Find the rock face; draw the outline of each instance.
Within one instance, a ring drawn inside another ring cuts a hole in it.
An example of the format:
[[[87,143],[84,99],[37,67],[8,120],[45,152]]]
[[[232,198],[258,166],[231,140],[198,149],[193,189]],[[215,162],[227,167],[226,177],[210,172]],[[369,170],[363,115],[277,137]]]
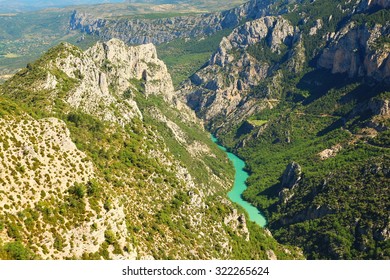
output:
[[[288,164],[284,172],[283,173],[281,180],[281,190],[279,193],[279,200],[284,204],[288,202],[294,195],[294,190],[298,185],[302,178],[302,171],[301,167],[298,163],[294,162]]]
[[[387,0],[362,0],[359,6],[360,11],[361,10],[365,10],[373,8],[389,8],[390,6],[390,2]]]
[[[246,225],[246,220],[245,215],[241,214],[238,214],[237,210],[235,208],[232,213],[228,216],[224,218],[224,221],[225,225],[229,226],[236,232],[240,235],[244,237],[246,241],[249,241],[250,235],[249,231]]]
[[[342,146],[338,144],[328,149],[326,149],[320,152],[319,155],[319,156],[321,160],[325,160],[332,157],[335,157],[337,154],[342,148]]]
[[[329,69],[334,73],[347,73],[350,77],[363,76],[367,76],[372,77],[377,80],[388,80],[390,76],[390,59],[389,54],[390,46],[386,41],[382,42],[381,39],[390,37],[390,29],[388,25],[384,26],[377,24],[371,28],[366,26],[360,27],[355,26],[353,21],[336,33],[330,36],[328,45],[324,50],[318,61],[318,67]]]
[[[253,19],[268,14],[268,8],[274,1],[267,1],[253,0],[241,6],[227,11],[191,16],[181,16],[170,18],[156,19],[152,20],[148,19],[121,19],[117,20],[96,18],[88,14],[76,11],[72,14],[70,22],[70,29],[76,30],[80,30],[89,34],[94,34],[105,40],[113,38],[117,38],[129,44],[144,44],[149,43],[158,44],[171,41],[177,38],[184,38],[210,35],[222,29],[235,27],[244,19]]]
[[[378,100],[374,100],[369,103],[369,107],[373,113],[374,114],[381,117],[385,118],[389,118],[390,116],[390,100],[386,99],[376,99]]]
[[[289,22],[281,17],[266,16],[246,23],[235,29],[229,36],[222,39],[218,49],[212,56],[208,63],[208,65],[193,75],[188,82],[184,84],[181,90],[181,94],[186,96],[187,102],[198,114],[202,118],[207,122],[217,118],[226,118],[224,124],[239,123],[249,115],[252,114],[261,108],[272,106],[269,102],[259,103],[254,99],[247,96],[248,91],[252,89],[266,78],[275,74],[273,79],[277,80],[279,76],[275,72],[275,66],[271,66],[268,62],[262,60],[260,61],[247,52],[247,48],[265,41],[267,46],[276,54],[281,53],[283,48],[287,45],[290,46],[300,39],[296,35],[296,30]]]
[[[141,114],[135,102],[129,97],[133,96],[133,91],[140,90],[140,86],[145,95],[156,94],[163,95],[164,99],[172,103],[173,101],[173,86],[170,76],[164,63],[158,59],[155,47],[151,44],[129,47],[117,39],[113,39],[105,43],[99,43],[85,52],[84,53],[70,45],[63,45],[65,56],[57,59],[54,66],[64,72],[68,77],[77,81],[74,89],[67,93],[66,100],[73,108],[82,110],[86,113],[99,116],[106,121],[115,121],[123,125],[131,120],[135,116],[142,118]],[[55,91],[57,82],[52,74],[48,74],[47,79],[43,87]],[[119,102],[117,97],[127,95],[124,101]],[[100,104],[105,104],[103,110]],[[119,95],[115,96],[114,92]]]
[[[110,80],[117,76],[118,82],[118,91],[125,91],[131,84],[127,81],[133,79],[142,80],[144,83],[144,92],[146,95],[155,94],[162,94],[167,101],[171,101],[173,97],[173,88],[171,78],[164,63],[158,59],[156,49],[152,44],[129,47],[125,45],[121,40],[113,39],[105,43],[97,44],[86,52],[87,56],[91,57],[96,64],[103,65],[107,70],[107,79]]]
[[[200,17],[194,16],[184,16],[173,18],[152,20],[142,19],[117,20],[97,19],[85,13],[80,13],[76,11],[72,16],[70,24],[70,28],[74,30],[80,30],[88,34],[93,34],[98,36],[105,40],[113,38],[118,38],[129,44],[144,44],[149,43],[158,44],[171,41],[177,38],[183,38],[209,35],[214,33],[224,27],[228,28],[230,24],[236,24],[234,20],[225,23],[213,24],[221,19],[219,14],[208,14]]]
[[[284,188],[286,188],[290,189],[297,185],[300,180],[301,180],[302,172],[301,168],[299,164],[295,162],[291,162],[293,163],[288,164],[282,176],[281,186]]]
[[[119,40],[111,40],[106,43],[99,43],[85,52],[68,44],[63,44],[52,49],[41,58],[22,70],[0,87],[0,244],[0,258],[20,258],[20,253],[7,249],[16,244],[25,254],[24,258],[61,259],[69,258],[98,259],[225,259],[242,253],[240,243],[247,245],[250,240],[245,218],[225,196],[233,181],[233,171],[223,153],[216,153],[213,144],[190,109],[173,96],[172,82],[164,64],[158,59],[153,44],[129,47]],[[256,248],[256,255],[265,255],[265,249]],[[272,240],[275,254],[280,252],[276,241]],[[38,120],[27,114],[25,110],[34,116],[46,116]],[[271,238],[260,232],[260,238]]]

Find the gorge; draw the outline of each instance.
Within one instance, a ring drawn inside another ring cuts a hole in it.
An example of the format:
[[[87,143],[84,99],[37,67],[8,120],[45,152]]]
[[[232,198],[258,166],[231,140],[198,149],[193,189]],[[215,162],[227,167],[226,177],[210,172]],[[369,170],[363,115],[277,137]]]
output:
[[[247,187],[246,185],[246,181],[249,176],[249,174],[244,170],[245,166],[245,162],[235,155],[227,151],[226,148],[218,144],[218,140],[218,139],[211,135],[211,138],[214,143],[216,143],[221,150],[225,151],[229,159],[233,164],[235,171],[235,176],[234,181],[233,188],[229,191],[228,196],[231,201],[238,204],[245,209],[248,214],[251,221],[253,221],[261,227],[265,227],[267,223],[265,218],[258,209],[242,198],[242,194]]]
[[[11,77],[6,75],[0,89],[0,258],[9,259],[351,259],[390,259],[390,22],[389,1],[349,0],[305,1],[253,0],[230,10],[205,13],[174,14],[160,13],[137,16],[106,14],[101,16],[80,10],[61,12],[61,31],[52,26],[48,37],[63,41],[26,65]],[[12,20],[28,19],[28,15],[0,17],[6,28],[0,32],[4,42],[18,35],[10,28]],[[0,56],[1,68],[14,57],[13,47]],[[42,22],[54,22],[58,12],[51,12]],[[26,51],[23,37],[17,43]],[[59,38],[51,35],[57,32],[64,32]],[[44,10],[34,17],[46,15]],[[82,48],[66,41],[77,42]],[[49,45],[38,44],[42,49]]]

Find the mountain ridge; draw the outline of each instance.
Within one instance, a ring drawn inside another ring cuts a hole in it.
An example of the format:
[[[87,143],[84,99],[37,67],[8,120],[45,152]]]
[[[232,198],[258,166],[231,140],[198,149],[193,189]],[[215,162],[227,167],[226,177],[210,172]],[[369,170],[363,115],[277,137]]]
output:
[[[268,16],[253,20],[237,27],[221,41],[220,46],[205,65],[182,84],[179,93],[204,121],[207,128],[219,137],[223,144],[246,161],[250,175],[247,189],[242,196],[267,214],[271,231],[280,242],[301,247],[309,259],[389,259],[389,238],[387,234],[390,223],[386,213],[389,191],[388,156],[388,113],[389,71],[388,28],[390,20],[386,1],[342,1],[312,2],[298,1],[297,5],[279,2],[282,11],[279,17]],[[275,23],[267,25],[267,21]]]
[[[152,19],[98,19],[88,15],[75,16],[75,27],[107,39],[121,35],[126,43],[149,42],[159,43],[184,37],[213,35],[219,29],[232,28],[230,34],[224,37],[210,59],[174,92],[170,75],[151,45],[129,47],[116,39],[96,45],[86,53],[66,43],[54,48],[36,62],[29,65],[0,87],[0,115],[4,130],[1,158],[10,161],[2,179],[9,190],[16,192],[4,198],[1,205],[5,214],[0,217],[0,258],[59,258],[220,259],[302,258],[300,247],[308,259],[389,259],[389,254],[389,104],[389,24],[388,1],[331,1],[251,1],[241,7],[221,13]],[[218,136],[223,145],[246,161],[246,168],[250,175],[243,197],[261,210],[269,222],[269,231],[258,228],[226,198],[227,189],[231,186],[233,173],[225,156],[211,142],[201,123],[185,103],[193,109],[209,131]],[[65,174],[58,173],[65,185],[55,190],[46,188],[33,191],[14,190],[17,186],[11,183],[25,180],[24,174],[29,174],[33,186],[45,181],[60,184],[47,177],[46,162],[65,167]],[[172,24],[179,19],[182,24],[193,23],[176,34],[165,36],[174,29],[152,30],[152,26]],[[18,158],[37,154],[39,159],[17,165]],[[25,210],[20,207],[28,195],[35,203]],[[134,26],[140,27],[138,36],[128,31]],[[60,156],[66,147],[70,155]],[[212,21],[211,29],[203,28]],[[54,144],[65,142],[64,148]]]
[[[172,96],[172,82],[164,64],[157,58],[154,45],[129,47],[119,40],[114,39],[105,43],[99,43],[85,52],[68,44],[62,44],[50,50],[40,59],[19,72],[0,88],[2,134],[0,159],[4,167],[1,172],[1,193],[11,192],[1,200],[0,233],[0,258],[7,259],[162,259],[261,258],[302,258],[301,252],[293,247],[283,247],[265,232],[246,219],[244,214],[225,197],[233,181],[233,173],[226,156],[212,142],[190,110]]]
[[[108,40],[114,37],[118,38],[129,44],[141,44],[150,43],[159,44],[171,41],[178,38],[208,36],[220,30],[237,26],[243,19],[255,18],[268,13],[268,2],[254,0],[246,3],[236,8],[221,12],[209,13],[199,15],[195,15],[171,17],[169,16],[156,19],[125,19],[113,20],[101,18],[97,18],[84,12],[73,11],[69,25],[71,30],[80,30],[88,34],[93,34],[105,40]]]

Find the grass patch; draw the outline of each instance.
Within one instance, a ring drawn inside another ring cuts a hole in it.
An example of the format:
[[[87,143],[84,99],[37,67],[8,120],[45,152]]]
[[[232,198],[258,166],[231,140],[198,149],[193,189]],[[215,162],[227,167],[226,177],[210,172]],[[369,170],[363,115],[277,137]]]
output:
[[[220,31],[210,36],[202,38],[196,38],[188,40],[181,39],[177,39],[171,42],[157,46],[159,58],[165,62],[172,77],[174,86],[176,87],[183,81],[189,77],[203,66],[208,60],[212,54],[217,48],[222,38],[223,37],[229,35],[232,29]]]
[[[254,126],[260,126],[264,125],[268,123],[268,120],[247,120],[248,122],[249,123]]]

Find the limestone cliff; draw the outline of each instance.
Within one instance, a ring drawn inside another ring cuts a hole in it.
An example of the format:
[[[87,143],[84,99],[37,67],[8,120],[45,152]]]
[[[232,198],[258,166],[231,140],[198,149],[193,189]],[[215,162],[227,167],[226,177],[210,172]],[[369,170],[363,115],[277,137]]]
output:
[[[389,259],[389,254],[387,250],[389,221],[387,206],[389,202],[389,160],[388,155],[390,58],[389,39],[389,1],[284,1],[280,7],[289,12],[280,16],[266,16],[244,23],[222,40],[218,48],[204,66],[183,83],[179,93],[205,122],[207,126],[228,147],[244,158],[251,173],[243,197],[266,213],[272,233],[279,241],[301,246],[310,258],[343,259],[357,258],[372,259]]]
[[[389,53],[390,47],[386,40],[382,40],[390,37],[390,30],[388,25],[383,25],[377,24],[373,27],[363,26],[358,26],[353,22],[351,22],[336,33],[329,36],[328,45],[323,51],[318,61],[318,66],[324,68],[329,69],[334,73],[347,73],[350,77],[363,76],[372,77],[377,80],[389,79],[390,73],[390,60]]]
[[[190,38],[210,35],[220,30],[237,26],[242,20],[258,18],[268,14],[270,7],[274,0],[266,1],[253,0],[245,4],[236,8],[222,12],[209,13],[200,15],[180,16],[170,18],[154,19],[111,19],[99,18],[84,12],[74,11],[71,17],[69,27],[73,30],[80,30],[88,34],[94,34],[105,40],[113,38],[118,38],[129,44],[140,44],[151,43],[158,44],[171,41],[177,38]]]
[[[207,65],[192,76],[188,82],[183,84],[181,94],[186,96],[188,104],[197,111],[199,116],[208,122],[219,117],[225,118],[224,123],[219,125],[229,125],[240,123],[248,116],[265,107],[272,106],[272,97],[267,98],[263,103],[259,103],[252,97],[247,94],[269,76],[278,81],[280,77],[277,71],[279,64],[273,65],[266,59],[258,59],[247,51],[249,47],[258,45],[262,42],[276,55],[282,54],[287,46],[299,45],[299,37],[296,29],[286,20],[281,17],[268,16],[248,22],[237,28],[228,36],[222,40],[217,51],[212,56]],[[289,54],[290,63],[296,64],[293,60],[300,54],[300,50]]]
[[[298,74],[309,64],[315,64],[316,69],[328,69],[335,74],[346,73],[350,77],[369,77],[379,81],[388,81],[390,76],[390,64],[388,40],[389,36],[389,24],[385,22],[372,25],[359,23],[358,19],[363,17],[364,10],[359,12],[358,8],[363,2],[352,2],[348,1],[336,7],[337,13],[355,15],[356,20],[349,20],[341,21],[337,32],[326,32],[325,26],[332,24],[332,16],[320,18],[312,18],[309,14],[303,21],[301,28],[295,27],[284,16],[265,16],[246,23],[234,29],[232,33],[222,40],[218,48],[204,67],[191,76],[189,80],[183,84],[180,93],[201,118],[205,120],[211,130],[215,132],[219,131],[227,132],[231,126],[240,124],[250,116],[266,108],[272,108],[277,104],[283,87],[282,82],[289,72]],[[387,7],[385,2],[366,1],[367,7]],[[319,38],[319,43],[315,46],[311,45],[312,37]],[[313,22],[313,26],[308,29],[303,22]],[[316,50],[306,50],[308,46]],[[282,69],[287,71],[278,71]]]
[[[63,55],[48,65],[48,72],[46,80],[42,85],[43,89],[50,91],[52,95],[59,95],[56,87],[60,82],[56,76],[51,73],[58,70],[66,74],[67,78],[74,80],[74,88],[62,97],[72,108],[81,110],[89,114],[100,116],[103,121],[115,121],[123,125],[135,116],[143,118],[136,103],[130,98],[137,89],[134,84],[135,80],[143,89],[144,95],[161,94],[167,102],[173,103],[173,88],[170,76],[164,63],[158,59],[155,47],[151,44],[132,47],[127,46],[119,40],[113,39],[105,43],[99,43],[85,52],[67,44],[63,45],[62,51]]]
[[[381,8],[389,8],[390,6],[390,2],[387,0],[364,0],[360,2],[359,9],[364,9]]]
[[[94,46],[85,52],[69,44],[63,44],[52,49],[36,62],[31,63],[0,87],[0,165],[0,194],[0,258],[24,259],[228,259],[243,253],[240,244],[247,246],[251,241],[245,218],[225,196],[232,183],[233,173],[226,155],[216,147],[188,107],[175,98],[171,80],[164,63],[157,58],[155,47],[151,44],[131,47],[116,39]],[[271,245],[266,249],[282,253],[282,247],[262,231],[255,231],[256,238],[269,238]],[[266,250],[249,247],[248,253],[259,258],[267,258]],[[293,251],[288,257],[302,257]]]

